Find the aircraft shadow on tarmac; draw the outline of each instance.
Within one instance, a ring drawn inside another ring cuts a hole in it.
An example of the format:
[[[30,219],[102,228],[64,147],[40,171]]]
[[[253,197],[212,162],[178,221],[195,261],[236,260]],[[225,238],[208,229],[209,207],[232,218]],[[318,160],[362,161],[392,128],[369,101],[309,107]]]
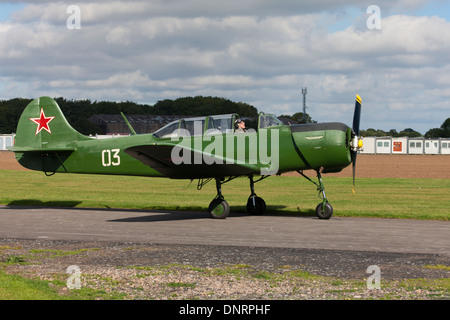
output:
[[[109,222],[149,222],[166,221],[183,220],[206,219],[211,219],[206,211],[196,210],[174,210],[154,209],[150,208],[146,209],[127,209],[111,208],[105,205],[105,208],[93,208],[77,207],[83,201],[43,201],[35,199],[23,199],[11,201],[8,205],[8,209],[23,209],[23,207],[42,208],[47,208],[51,209],[60,208],[69,208],[72,210],[78,210],[83,211],[90,210],[104,212],[124,212],[140,214],[139,216],[107,220]],[[302,218],[316,218],[314,209],[305,210],[289,211],[282,210],[286,206],[278,205],[267,206],[267,210],[263,216],[291,217]],[[232,206],[230,215],[226,218],[229,219],[247,217],[252,216],[245,212],[245,206]],[[149,213],[149,215],[142,215],[142,213]]]
[[[73,208],[82,203],[81,201],[43,201],[36,199],[22,199],[18,200],[14,200],[7,204],[7,205],[10,209],[14,209],[15,208],[20,209],[22,205],[23,206],[44,207],[56,207]]]
[[[109,220],[107,222],[149,222],[166,221],[183,220],[206,219],[211,220],[211,219],[207,212],[197,211],[190,211],[158,210],[136,210],[135,212],[149,212],[156,213],[151,215],[131,217]],[[285,206],[270,206],[264,216],[269,216],[305,218],[309,218],[316,219],[315,210],[309,210],[300,212],[294,211],[277,211],[277,207],[279,210]],[[231,214],[225,219],[232,219],[237,218],[248,217],[251,216],[242,209],[236,207],[233,213],[233,207],[231,207]]]

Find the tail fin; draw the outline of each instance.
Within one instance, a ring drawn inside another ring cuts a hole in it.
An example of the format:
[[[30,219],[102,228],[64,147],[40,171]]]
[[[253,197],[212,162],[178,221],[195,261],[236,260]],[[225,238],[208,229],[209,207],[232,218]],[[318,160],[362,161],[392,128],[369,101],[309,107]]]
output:
[[[14,146],[9,148],[11,151],[18,152],[61,151],[71,151],[75,150],[75,144],[77,141],[88,140],[89,138],[79,133],[71,127],[64,116],[55,100],[48,97],[41,97],[30,102],[23,112],[19,121],[16,134]]]

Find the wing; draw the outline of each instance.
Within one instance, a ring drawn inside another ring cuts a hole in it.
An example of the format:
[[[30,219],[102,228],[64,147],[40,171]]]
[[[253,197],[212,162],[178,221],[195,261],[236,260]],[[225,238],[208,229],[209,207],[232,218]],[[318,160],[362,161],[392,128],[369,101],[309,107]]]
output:
[[[166,144],[152,144],[150,145],[143,145],[131,147],[123,150],[128,154],[148,166],[159,172],[166,177],[178,179],[191,179],[217,177],[238,176],[259,173],[260,168],[255,165],[244,163],[237,163],[237,161],[209,155],[189,148]],[[174,146],[177,148],[174,153]]]

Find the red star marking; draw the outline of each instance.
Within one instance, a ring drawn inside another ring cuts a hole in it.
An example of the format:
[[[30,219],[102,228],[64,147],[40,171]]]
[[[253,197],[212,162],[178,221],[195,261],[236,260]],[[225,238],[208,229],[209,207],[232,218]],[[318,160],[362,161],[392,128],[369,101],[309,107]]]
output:
[[[43,129],[50,133],[51,134],[52,133],[49,127],[49,122],[53,120],[56,117],[47,117],[45,116],[43,108],[41,107],[40,117],[38,118],[28,118],[32,121],[38,125],[37,128],[35,135],[36,135]]]

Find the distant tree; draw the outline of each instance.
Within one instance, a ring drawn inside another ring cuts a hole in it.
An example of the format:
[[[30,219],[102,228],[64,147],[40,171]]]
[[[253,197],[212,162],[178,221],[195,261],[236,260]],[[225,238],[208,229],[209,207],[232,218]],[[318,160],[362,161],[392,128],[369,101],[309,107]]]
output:
[[[282,118],[286,118],[291,119],[298,123],[317,123],[317,121],[312,120],[311,116],[310,115],[306,113],[305,116],[305,121],[303,118],[303,113],[301,112],[299,112],[292,115],[281,115],[278,117]]]
[[[380,137],[387,136],[390,134],[382,130],[371,128],[370,128],[366,130],[360,130],[360,135],[364,137]]]
[[[442,129],[440,128],[433,128],[426,132],[425,137],[426,138],[436,138],[443,137],[444,133]]]
[[[126,115],[134,114],[149,115],[147,114],[160,115],[203,116],[217,114],[237,113],[243,117],[255,117],[259,114],[256,108],[246,103],[240,102],[234,102],[224,98],[214,97],[206,97],[199,96],[195,97],[188,97],[171,100],[168,99],[159,101],[153,106],[144,104],[140,104],[130,101],[120,102],[81,100],[68,100],[62,97],[55,98],[68,121],[76,130],[85,135],[98,133],[100,129],[87,120],[94,114],[118,114],[122,112]],[[16,131],[17,125],[21,115],[26,106],[33,100],[29,99],[14,98],[14,99],[0,101],[0,111],[2,115],[0,118],[0,133],[12,133]]]
[[[422,134],[410,128],[407,128],[403,130],[399,133],[399,136],[404,137],[406,137],[404,136],[412,138],[417,137],[422,137]]]
[[[258,115],[258,112],[256,108],[248,104],[240,102],[234,102],[224,98],[196,96],[197,97],[185,97],[174,100],[165,99],[156,103],[150,110],[151,114],[164,115],[174,115],[197,116],[202,116],[218,114],[237,113],[243,117],[254,117]]]
[[[433,128],[426,132],[425,137],[428,138],[440,138],[438,137],[445,138],[450,138],[450,118],[447,118],[443,123],[440,128]]]
[[[450,118],[447,118],[441,126],[442,129],[446,130],[450,130]]]
[[[388,134],[390,136],[394,137],[398,137],[399,135],[396,129],[391,129]]]
[[[0,133],[12,133],[16,132],[17,124],[23,111],[28,104],[33,100],[31,99],[15,98],[13,99],[0,101],[0,115],[1,113],[0,122]]]
[[[450,138],[450,118],[447,118],[441,126],[441,128],[443,131],[443,137],[446,138]]]
[[[418,132],[410,128],[407,128],[399,132],[398,133],[396,129],[392,129],[387,132],[382,130],[378,130],[371,128],[370,128],[366,130],[361,130],[361,135],[367,137],[381,137],[385,136],[398,137],[421,137],[422,135]]]

